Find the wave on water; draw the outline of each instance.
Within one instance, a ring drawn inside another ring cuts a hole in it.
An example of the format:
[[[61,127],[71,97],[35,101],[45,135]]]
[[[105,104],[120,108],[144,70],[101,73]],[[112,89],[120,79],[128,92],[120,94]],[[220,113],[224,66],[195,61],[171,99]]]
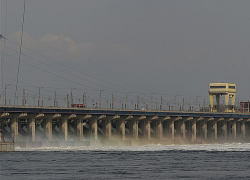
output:
[[[234,151],[250,151],[250,143],[232,143],[228,144],[227,143],[223,144],[206,144],[178,145],[172,144],[174,145],[169,145],[153,144],[142,146],[81,146],[75,147],[77,146],[59,147],[50,147],[30,148],[24,148],[16,147],[15,151],[223,151],[227,152]]]

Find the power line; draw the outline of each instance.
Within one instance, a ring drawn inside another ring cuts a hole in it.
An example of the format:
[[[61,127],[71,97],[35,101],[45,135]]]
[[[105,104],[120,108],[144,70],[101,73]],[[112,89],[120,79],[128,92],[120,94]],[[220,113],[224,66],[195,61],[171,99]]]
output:
[[[3,94],[3,87],[4,89],[3,85],[4,83],[3,76],[3,71],[4,57],[4,53],[2,53],[1,54],[1,80],[2,84],[1,91]],[[5,15],[4,19],[5,17],[4,27],[5,25],[4,30],[4,37],[6,36],[6,31],[7,27],[6,29],[7,25],[7,0],[5,2]],[[5,39],[7,38],[4,38],[3,42],[3,52],[4,52],[5,46]]]
[[[121,89],[125,89],[129,90],[129,89],[117,85],[101,79],[90,75],[88,74],[73,68],[70,66],[65,65],[53,59],[40,54],[41,53],[38,53],[24,46],[23,47],[23,48],[40,56],[56,63],[60,65],[70,69],[76,72],[80,73],[84,75],[100,81],[108,84],[119,88]],[[23,55],[37,61],[43,64],[47,65],[47,64],[38,60],[34,58],[32,58],[26,55]],[[7,40],[17,45],[19,45],[19,44],[15,42],[8,39]],[[60,71],[63,71],[61,70],[56,68],[50,65],[47,66],[49,66],[56,69]],[[12,49],[14,52],[15,50]],[[89,80],[84,79],[87,81]],[[73,76],[77,77],[74,75],[73,75]],[[12,48],[8,48],[10,49]],[[96,84],[95,82],[94,84]],[[103,87],[105,87],[104,85]]]
[[[130,91],[130,89],[125,88],[109,82],[103,80],[82,72],[82,71],[77,70],[69,66],[67,66],[52,59],[34,51],[24,46],[23,47],[23,48],[34,53],[38,55],[54,62],[60,65],[68,68],[75,71],[95,79],[106,83],[120,88],[124,90],[126,90]],[[110,88],[105,86],[104,86],[85,79],[81,77],[79,77],[68,72],[66,72],[53,66],[47,64],[36,59],[31,57],[24,54],[23,55],[32,59],[38,62],[46,65],[50,67],[58,70],[78,78],[97,85],[104,87],[108,89]],[[149,93],[144,93],[140,92],[132,91],[132,93],[145,94],[151,94]],[[166,95],[177,95],[175,94],[169,94],[157,93],[155,94]],[[7,40],[13,43],[18,45],[19,44],[15,42],[8,39]],[[7,47],[8,48],[14,51],[15,51],[14,49]],[[117,91],[117,90],[115,91],[120,92],[122,91]],[[113,89],[112,89],[113,91],[115,90]],[[97,88],[96,90],[98,90]]]
[[[18,61],[18,68],[17,77],[16,86],[15,95],[14,104],[15,106],[16,92],[17,92],[18,80],[19,75],[20,65],[22,50],[23,36],[24,23],[25,11],[25,6],[26,0],[24,0],[24,6],[23,4],[24,8],[23,15],[22,23],[21,38],[20,47],[20,51]]]

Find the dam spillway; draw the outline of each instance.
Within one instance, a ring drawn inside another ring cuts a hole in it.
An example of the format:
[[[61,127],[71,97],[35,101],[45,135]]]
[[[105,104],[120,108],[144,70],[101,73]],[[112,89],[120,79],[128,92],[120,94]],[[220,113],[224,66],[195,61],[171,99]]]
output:
[[[168,144],[205,143],[236,142],[250,142],[250,114],[232,113],[196,112],[170,111],[127,110],[121,109],[97,109],[75,108],[39,107],[11,106],[0,106],[0,116],[2,128],[2,132],[7,140],[15,142],[16,146],[24,147],[59,146],[88,146],[98,142],[104,145],[129,145],[160,144]]]

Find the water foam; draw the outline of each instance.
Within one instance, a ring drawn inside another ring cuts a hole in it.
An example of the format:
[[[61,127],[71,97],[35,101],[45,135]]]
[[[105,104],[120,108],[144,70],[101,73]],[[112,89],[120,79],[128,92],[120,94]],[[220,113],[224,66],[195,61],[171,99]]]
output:
[[[169,145],[153,144],[142,146],[82,146],[74,147],[70,146],[66,147],[51,147],[31,148],[24,148],[16,147],[16,151],[250,151],[250,143],[226,143],[224,144],[202,144],[182,145],[175,145],[177,144]]]

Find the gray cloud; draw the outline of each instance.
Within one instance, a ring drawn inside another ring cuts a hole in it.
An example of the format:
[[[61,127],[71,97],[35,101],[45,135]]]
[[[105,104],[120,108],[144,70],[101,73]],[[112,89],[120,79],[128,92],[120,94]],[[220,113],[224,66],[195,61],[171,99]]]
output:
[[[26,8],[24,45],[48,58],[47,59],[32,52],[23,50],[25,54],[33,58],[27,58],[26,61],[43,70],[32,70],[32,68],[22,64],[21,75],[21,80],[31,84],[51,87],[50,91],[57,87],[71,87],[82,89],[79,94],[85,89],[94,96],[98,97],[98,90],[105,89],[106,96],[111,96],[112,93],[122,96],[128,91],[135,92],[134,96],[140,93],[149,93],[144,96],[150,96],[151,93],[166,94],[166,98],[172,99],[176,95],[187,98],[194,99],[198,96],[208,99],[208,83],[213,82],[231,82],[237,84],[237,96],[242,100],[249,100],[250,55],[249,50],[250,35],[248,31],[250,24],[249,1],[235,1],[231,0],[217,1],[160,1],[142,0],[130,1],[102,0],[81,1],[57,0],[31,1],[27,0]],[[15,36],[15,42],[20,42],[18,33],[21,29],[22,1],[13,0],[8,3],[7,36]],[[4,27],[5,2],[1,1],[1,33]],[[16,66],[15,61],[9,61],[10,72],[15,72]],[[52,66],[50,67],[36,61],[36,59]],[[44,70],[54,73],[60,77],[47,73]],[[27,78],[26,72],[29,72],[31,79]],[[52,67],[56,67],[64,71],[56,70]],[[63,77],[74,81],[67,80],[63,81]],[[61,63],[65,66],[60,65],[55,62]],[[69,66],[75,70],[65,67]],[[8,53],[13,54],[10,50]]]

